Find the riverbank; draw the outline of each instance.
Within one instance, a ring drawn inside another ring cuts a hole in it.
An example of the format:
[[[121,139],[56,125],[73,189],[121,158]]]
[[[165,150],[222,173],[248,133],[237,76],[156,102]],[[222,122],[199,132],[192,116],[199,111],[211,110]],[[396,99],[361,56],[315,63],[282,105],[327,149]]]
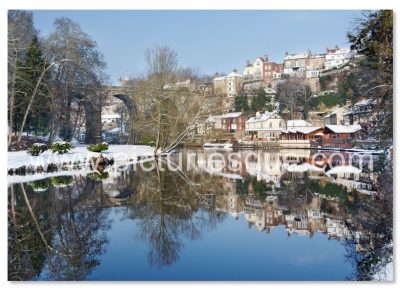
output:
[[[38,156],[31,156],[25,151],[8,152],[7,170],[9,174],[9,180],[19,180],[15,177],[23,177],[27,174],[32,177],[35,175],[42,175],[54,172],[60,173],[69,171],[74,173],[84,171],[89,168],[91,158],[100,156],[101,155],[113,161],[115,165],[124,165],[136,162],[140,159],[152,156],[154,151],[153,147],[141,145],[110,145],[108,150],[101,153],[91,152],[87,150],[86,145],[78,145],[69,152],[61,155],[53,153],[49,150]]]

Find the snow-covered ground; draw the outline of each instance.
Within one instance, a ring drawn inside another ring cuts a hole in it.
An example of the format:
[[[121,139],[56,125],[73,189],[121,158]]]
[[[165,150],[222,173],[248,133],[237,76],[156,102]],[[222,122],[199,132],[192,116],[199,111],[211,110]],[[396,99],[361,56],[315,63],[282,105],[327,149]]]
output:
[[[393,271],[393,261],[385,265],[380,271],[375,274],[374,273],[373,280],[376,281],[392,281],[394,280]]]
[[[87,150],[86,145],[78,145],[69,152],[61,155],[52,153],[50,149],[38,156],[30,156],[26,151],[8,152],[8,169],[15,169],[24,166],[30,167],[28,166],[36,167],[41,166],[45,169],[51,163],[59,165],[71,164],[71,171],[63,169],[53,173],[36,173],[32,175],[20,176],[8,176],[8,183],[23,182],[40,179],[51,176],[59,175],[68,172],[68,174],[86,171],[89,171],[85,165],[89,165],[90,159],[91,157],[100,155],[100,153],[90,152]],[[149,146],[137,145],[110,145],[108,150],[101,153],[103,156],[114,159],[114,166],[123,165],[137,162],[138,158],[152,156],[155,149]],[[83,168],[80,170],[74,170],[73,167],[74,163],[78,163]]]

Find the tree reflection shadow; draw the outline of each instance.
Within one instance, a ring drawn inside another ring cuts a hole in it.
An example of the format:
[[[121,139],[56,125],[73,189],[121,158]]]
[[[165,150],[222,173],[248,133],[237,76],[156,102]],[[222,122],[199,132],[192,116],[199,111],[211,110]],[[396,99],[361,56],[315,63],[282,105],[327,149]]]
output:
[[[8,258],[9,264],[8,276],[9,280],[36,280],[40,274],[41,279],[52,280],[84,280],[93,268],[99,264],[99,257],[104,252],[104,248],[108,241],[106,233],[110,226],[110,222],[107,218],[107,214],[103,209],[105,205],[101,199],[101,195],[97,195],[101,189],[101,183],[79,176],[72,179],[66,179],[72,183],[68,185],[51,184],[48,179],[49,188],[40,192],[35,192],[35,188],[26,188],[23,184],[11,186],[9,201],[9,217]]]
[[[215,210],[215,195],[219,195],[217,191],[210,195],[210,188],[218,188],[218,184],[222,184],[222,179],[212,178],[207,182],[202,175],[192,173],[174,172],[166,170],[161,170],[163,161],[157,161],[155,165],[155,170],[151,172],[141,172],[138,178],[141,182],[136,185],[136,194],[131,200],[127,202],[128,217],[140,219],[138,223],[139,229],[137,237],[147,242],[149,248],[148,261],[150,265],[160,267],[171,265],[180,259],[179,254],[184,246],[183,239],[193,240],[200,239],[204,228],[213,228],[224,219],[225,214]]]

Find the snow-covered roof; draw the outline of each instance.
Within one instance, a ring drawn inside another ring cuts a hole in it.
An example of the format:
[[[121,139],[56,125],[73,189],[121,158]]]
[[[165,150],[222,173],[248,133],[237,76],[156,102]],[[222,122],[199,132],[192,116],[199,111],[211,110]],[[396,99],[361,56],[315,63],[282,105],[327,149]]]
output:
[[[284,59],[287,60],[294,59],[307,58],[308,54],[306,51],[305,53],[291,54],[286,55]]]
[[[297,164],[292,164],[288,165],[287,170],[287,171],[292,172],[301,172],[312,171],[316,171],[320,172],[324,170],[323,168],[320,168],[309,163],[303,163],[299,165]]]
[[[361,126],[358,124],[354,124],[356,125],[326,125],[325,127],[336,133],[353,133],[357,132],[361,130]]]
[[[330,49],[329,48],[327,54],[337,54],[350,53],[351,49],[350,51],[350,48],[346,47],[348,48]]]
[[[322,128],[323,127],[307,126],[305,127],[287,127],[287,129],[285,133],[297,133],[308,134]]]
[[[274,117],[275,118],[280,118],[276,113],[276,111],[272,111],[274,112],[267,112],[263,113],[258,116],[252,117],[247,120],[246,123],[252,123],[256,122],[265,121],[269,119]]]
[[[221,120],[222,116],[220,115],[216,115],[214,116],[209,116],[206,121],[207,122],[211,122],[209,123],[216,122],[217,122]]]
[[[287,126],[290,127],[302,127],[313,126],[312,124],[304,120],[288,120],[287,122]]]
[[[236,72],[230,72],[232,73],[228,74],[228,77],[238,77],[242,78],[242,75],[241,75]]]
[[[220,117],[223,118],[235,118],[240,116],[244,113],[240,112],[232,112],[224,114]]]

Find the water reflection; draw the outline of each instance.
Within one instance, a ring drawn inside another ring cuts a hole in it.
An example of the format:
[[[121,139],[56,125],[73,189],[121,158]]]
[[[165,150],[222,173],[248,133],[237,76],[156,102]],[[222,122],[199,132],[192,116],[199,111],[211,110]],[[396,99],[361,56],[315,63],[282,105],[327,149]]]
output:
[[[379,185],[391,185],[390,176],[373,172],[361,172],[345,167],[339,172],[322,166],[324,161],[310,161],[310,151],[270,152],[261,152],[250,159],[249,163],[242,163],[240,159],[229,167],[219,168],[220,159],[213,160],[209,158],[213,151],[191,151],[190,158],[183,160],[182,171],[172,172],[165,169],[164,161],[148,162],[155,170],[148,172],[132,165],[123,171],[113,167],[102,173],[96,172],[84,175],[53,177],[24,184],[9,185],[9,215],[8,242],[9,280],[85,280],[100,265],[110,240],[111,208],[119,209],[125,220],[135,221],[136,227],[131,239],[142,241],[147,245],[147,265],[158,268],[167,268],[179,262],[184,248],[193,241],[199,241],[230,217],[237,219],[243,216],[250,228],[266,234],[267,238],[275,228],[284,227],[288,236],[304,236],[312,238],[317,232],[346,244],[349,263],[354,264],[354,274],[348,274],[348,279],[366,280],[370,278],[376,265],[390,254],[388,247],[392,239],[391,195],[374,195],[391,191]],[[186,167],[193,162],[196,167]]]

